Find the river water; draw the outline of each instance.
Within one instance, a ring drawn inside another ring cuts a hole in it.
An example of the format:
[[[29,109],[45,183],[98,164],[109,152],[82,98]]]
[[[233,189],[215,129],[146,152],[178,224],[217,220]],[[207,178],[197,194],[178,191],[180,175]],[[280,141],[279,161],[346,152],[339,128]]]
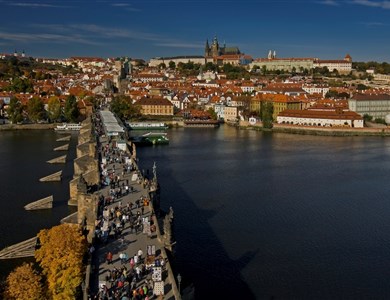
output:
[[[389,201],[390,139],[377,137],[326,137],[274,134],[242,130],[224,126],[218,129],[179,128],[168,131],[170,142],[169,146],[143,147],[137,150],[141,168],[147,171],[156,162],[159,181],[161,185],[161,207],[167,210],[171,205],[175,212],[174,231],[177,242],[174,255],[174,271],[181,274],[183,288],[193,284],[197,299],[343,299],[390,298],[390,292],[390,205]],[[38,132],[0,132],[0,177],[0,247],[30,237],[43,227],[58,224],[59,219],[73,211],[65,205],[69,195],[67,183],[71,179],[72,165],[68,163],[64,180],[60,183],[40,183],[38,178],[56,172],[59,168],[44,162],[58,155],[51,150],[62,143],[55,142],[56,134],[48,131]],[[25,212],[22,205],[46,196],[54,192],[56,206],[48,212]],[[0,270],[6,270],[15,262],[0,262]]]
[[[73,134],[70,142],[56,142],[57,138],[65,137],[51,130],[18,130],[14,131],[0,131],[0,248],[17,243],[34,236],[42,229],[58,225],[62,218],[77,210],[73,207],[68,207],[67,202],[69,198],[69,183],[73,175],[73,160],[75,156],[75,146],[77,142],[77,135]],[[53,194],[53,209],[34,211],[24,211],[24,205]],[[12,260],[0,261],[0,277],[4,278],[14,267],[20,264],[23,260]],[[62,170],[62,182],[39,182],[39,178]],[[67,154],[67,164],[50,164],[45,161],[55,158]],[[71,144],[69,151],[53,151],[53,149],[67,143]]]

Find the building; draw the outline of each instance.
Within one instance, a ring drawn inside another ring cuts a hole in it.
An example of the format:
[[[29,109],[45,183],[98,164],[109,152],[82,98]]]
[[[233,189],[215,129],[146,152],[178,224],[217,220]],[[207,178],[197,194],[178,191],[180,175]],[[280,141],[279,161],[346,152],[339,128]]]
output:
[[[187,63],[191,62],[195,64],[199,64],[203,65],[207,62],[204,56],[176,56],[174,57],[160,57],[152,58],[149,63],[149,67],[157,67],[162,63],[166,65],[166,67],[168,67],[170,62],[174,62],[176,66],[180,63]]]
[[[348,53],[343,60],[321,60],[317,58],[277,58],[275,50],[272,54],[271,50],[266,58],[262,58],[254,59],[252,63],[249,65],[252,70],[256,66],[269,71],[282,70],[290,72],[302,72],[305,70],[310,70],[316,68],[322,68],[326,67],[329,71],[333,72],[336,69],[339,73],[346,74],[352,71],[352,58]]]
[[[252,70],[256,66],[264,69],[268,71],[282,70],[290,72],[294,71],[299,72],[303,72],[305,69],[308,70],[312,69],[313,67],[314,58],[276,58],[276,51],[272,51],[270,50],[268,54],[267,58],[262,58],[254,59],[252,63],[249,65]]]
[[[309,94],[322,94],[323,98],[329,91],[329,86],[326,84],[303,84],[301,88]]]
[[[174,105],[168,100],[164,98],[159,97],[155,97],[151,98],[144,97],[134,103],[137,105],[141,107],[141,114],[145,115],[166,116],[173,116],[174,114]]]
[[[145,83],[154,82],[163,82],[166,78],[164,74],[153,73],[139,73],[141,74],[134,75],[131,79],[135,82],[141,82]]]
[[[348,105],[350,110],[355,112],[362,116],[367,115],[371,116],[375,119],[380,118],[384,119],[387,114],[390,114],[390,94],[356,94],[348,100]]]
[[[335,70],[342,74],[347,74],[351,72],[352,68],[352,59],[351,57],[348,53],[343,60],[323,60],[315,59],[313,63],[313,68],[322,68],[326,67],[331,73]]]
[[[238,107],[234,106],[225,106],[223,112],[223,114],[222,118],[226,121],[236,121],[238,116]]]
[[[302,110],[303,106],[302,100],[298,98],[284,94],[259,94],[251,98],[249,108],[251,112],[260,112],[262,102],[271,102],[273,105],[273,119],[276,120],[279,113],[288,110]]]
[[[286,110],[278,114],[277,119],[276,118],[278,124],[286,124],[306,126],[331,127],[344,127],[363,128],[364,124],[363,118],[358,114],[352,111],[340,109],[333,109],[329,110]]]
[[[238,47],[226,47],[225,43],[223,47],[222,48],[219,44],[217,37],[215,36],[211,45],[210,47],[207,39],[205,47],[205,52],[204,56],[207,58],[213,58],[224,55],[237,55],[241,54],[241,53]]]

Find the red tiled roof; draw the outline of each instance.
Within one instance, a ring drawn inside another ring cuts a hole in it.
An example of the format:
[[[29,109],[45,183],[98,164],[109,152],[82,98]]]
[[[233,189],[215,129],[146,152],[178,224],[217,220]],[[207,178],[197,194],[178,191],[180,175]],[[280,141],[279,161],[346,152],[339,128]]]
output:
[[[363,94],[357,93],[356,95],[355,93],[351,99],[353,99],[359,101],[376,100],[390,100],[390,95],[388,94]]]
[[[168,100],[164,98],[159,98],[155,97],[151,98],[144,97],[137,101],[136,101],[135,105],[160,105],[158,106],[164,105],[169,106],[173,106],[173,104]]]
[[[288,109],[281,112],[280,112],[278,116],[288,117],[305,118],[330,119],[342,119],[342,120],[346,119],[357,120],[357,119],[362,120],[363,118],[358,114],[356,112],[343,110],[296,110]]]

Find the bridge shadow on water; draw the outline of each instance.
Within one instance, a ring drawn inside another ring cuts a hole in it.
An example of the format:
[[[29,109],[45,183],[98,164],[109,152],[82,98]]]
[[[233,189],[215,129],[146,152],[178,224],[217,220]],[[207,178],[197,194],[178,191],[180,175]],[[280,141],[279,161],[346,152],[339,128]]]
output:
[[[197,195],[192,196],[183,188],[183,182],[178,181],[169,165],[169,157],[164,157],[165,164],[160,162],[157,174],[161,189],[161,209],[167,212],[171,205],[174,211],[173,233],[176,243],[170,260],[175,276],[180,275],[182,279],[181,288],[183,299],[255,299],[256,297],[242,277],[241,271],[253,260],[258,251],[247,251],[237,259],[230,258],[227,252],[210,224],[210,220],[217,214],[219,210],[207,210],[199,208],[193,200]],[[144,159],[140,154],[141,166],[149,166],[154,163],[148,158]],[[158,163],[161,158],[161,153],[159,153]]]

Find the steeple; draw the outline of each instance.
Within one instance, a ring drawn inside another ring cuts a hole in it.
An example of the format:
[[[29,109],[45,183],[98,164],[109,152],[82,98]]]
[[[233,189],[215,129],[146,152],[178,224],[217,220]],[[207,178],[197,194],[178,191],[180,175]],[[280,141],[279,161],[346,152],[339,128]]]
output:
[[[216,57],[219,55],[219,49],[220,51],[218,41],[216,35],[213,40],[213,42],[211,48],[211,56]]]
[[[206,41],[205,50],[205,54],[204,52],[205,57],[209,57],[210,55],[210,45],[209,47],[208,38]]]

